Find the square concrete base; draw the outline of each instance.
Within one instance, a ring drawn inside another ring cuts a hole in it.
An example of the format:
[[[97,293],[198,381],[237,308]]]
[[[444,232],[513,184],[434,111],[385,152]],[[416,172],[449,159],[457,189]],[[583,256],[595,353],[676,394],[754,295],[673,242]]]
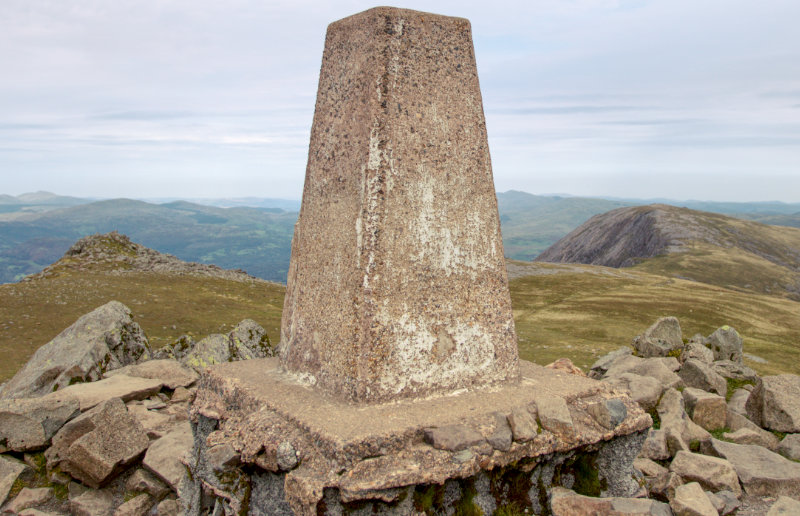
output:
[[[190,513],[198,513],[213,500],[227,511],[251,510],[251,514],[307,514],[332,513],[331,505],[378,504],[387,509],[407,503],[407,494],[423,486],[444,486],[455,479],[476,479],[491,473],[506,477],[517,468],[527,475],[543,465],[585,452],[594,453],[593,460],[614,462],[599,471],[599,494],[629,496],[637,488],[631,463],[641,445],[640,433],[651,426],[651,419],[627,394],[613,391],[607,384],[568,372],[550,369],[524,361],[520,363],[521,378],[517,382],[431,397],[367,405],[351,404],[327,397],[281,369],[278,360],[270,358],[222,364],[210,368],[202,378],[192,410],[196,443],[194,453],[187,463],[190,473],[183,495],[190,500]],[[603,456],[602,449],[623,442],[628,443]],[[283,505],[267,509],[262,508],[277,497]]]

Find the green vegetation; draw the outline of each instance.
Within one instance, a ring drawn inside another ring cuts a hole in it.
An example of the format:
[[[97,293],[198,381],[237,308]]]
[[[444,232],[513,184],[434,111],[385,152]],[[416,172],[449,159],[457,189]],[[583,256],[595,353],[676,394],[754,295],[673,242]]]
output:
[[[730,378],[726,378],[727,384],[726,400],[729,401],[732,395],[737,389],[741,388],[745,385],[755,385],[751,380],[738,379]]]

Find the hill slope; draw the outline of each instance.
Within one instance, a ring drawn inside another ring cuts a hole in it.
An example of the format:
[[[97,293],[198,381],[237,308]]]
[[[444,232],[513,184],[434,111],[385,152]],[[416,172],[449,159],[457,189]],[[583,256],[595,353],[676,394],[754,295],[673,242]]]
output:
[[[636,266],[639,270],[698,281],[714,285],[780,295],[800,300],[800,230],[795,228],[772,226],[721,215],[664,205],[651,205],[618,209],[593,217],[537,257],[537,261],[559,263],[578,263],[620,267]]]

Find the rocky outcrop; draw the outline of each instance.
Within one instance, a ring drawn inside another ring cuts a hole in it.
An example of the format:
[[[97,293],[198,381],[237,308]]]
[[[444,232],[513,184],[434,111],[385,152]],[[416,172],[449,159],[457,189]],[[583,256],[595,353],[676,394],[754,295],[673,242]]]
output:
[[[149,359],[151,354],[147,339],[138,324],[133,321],[130,310],[120,302],[112,301],[77,319],[75,323],[39,349],[20,371],[2,387],[0,398],[25,398],[42,396],[76,383],[99,380],[106,371]]]
[[[796,496],[800,491],[800,464],[789,460],[760,446],[750,445],[740,445],[713,439],[704,446],[706,452],[725,459],[732,464],[744,489],[748,494],[759,495],[779,495]]]
[[[659,319],[641,335],[634,338],[633,343],[633,347],[641,356],[652,357],[667,356],[674,352],[679,354],[684,344],[682,338],[682,333],[678,319],[674,317],[663,317]]]

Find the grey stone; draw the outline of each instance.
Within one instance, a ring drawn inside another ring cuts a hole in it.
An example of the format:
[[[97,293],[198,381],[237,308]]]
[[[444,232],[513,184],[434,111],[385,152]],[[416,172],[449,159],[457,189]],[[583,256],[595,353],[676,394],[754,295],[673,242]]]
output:
[[[719,328],[708,337],[709,342],[709,346],[713,352],[715,360],[730,360],[738,363],[742,363],[742,338],[734,328],[726,325]]]
[[[605,488],[600,491],[600,496],[609,497],[631,497],[637,494],[641,488],[638,482],[638,473],[634,468],[633,463],[646,437],[645,431],[615,438],[608,442],[597,452],[596,461],[596,466],[598,470],[598,478]]]
[[[154,501],[149,494],[145,493],[138,495],[120,505],[113,514],[115,516],[144,516],[148,514],[154,503]]]
[[[796,433],[794,434],[788,434],[782,439],[777,447],[777,452],[787,458],[796,461],[800,461],[800,434]]]
[[[721,500],[724,504],[722,508],[717,510],[721,516],[726,516],[735,512],[741,505],[741,503],[733,492],[725,490],[714,493],[717,498]]]
[[[633,466],[645,476],[652,477],[656,477],[667,474],[668,470],[664,467],[650,459],[640,457],[635,459],[634,458]]]
[[[794,495],[800,491],[800,464],[789,460],[760,446],[752,445],[740,445],[712,439],[709,443],[702,445],[703,451],[726,459],[732,464],[745,491],[751,495],[761,495],[774,496],[783,494]]]
[[[138,324],[133,322],[130,310],[118,301],[111,301],[80,318],[51,341],[38,349],[21,370],[1,388],[0,398],[15,398],[38,397],[68,386],[76,382],[88,382],[99,380],[105,371],[150,358],[151,352],[145,336]]]
[[[466,462],[474,458],[474,454],[470,449],[466,449],[456,452],[453,456],[453,460],[461,463]]]
[[[709,392],[713,392],[721,396],[726,396],[727,392],[727,383],[725,379],[718,374],[707,364],[695,359],[689,359],[682,366],[678,374],[687,387],[694,387]]]
[[[670,471],[680,475],[684,482],[698,482],[705,488],[712,491],[729,490],[739,495],[741,494],[737,473],[732,463],[727,460],[718,457],[714,457],[683,451],[678,452],[670,465]]]
[[[284,488],[284,476],[270,472],[260,472],[252,475],[252,483],[251,496],[249,504],[249,514],[253,516],[294,516],[294,513],[286,499]]]
[[[237,350],[238,359],[257,358],[261,358],[269,356],[275,356],[275,350],[272,346],[269,338],[264,328],[251,319],[245,319],[238,323],[236,327],[227,335]]]
[[[640,404],[646,410],[651,410],[656,406],[665,388],[660,381],[655,378],[632,373],[623,373],[616,376],[605,378],[603,381],[608,383],[617,388],[627,391],[633,400]]]
[[[19,493],[3,510],[4,513],[9,512],[15,514],[27,509],[41,505],[53,498],[53,488],[30,488],[24,487]]]
[[[70,499],[69,506],[70,513],[74,516],[111,516],[114,506],[114,499],[113,494],[106,490],[96,490],[90,489],[74,499]]]
[[[625,373],[633,373],[643,376],[655,378],[661,385],[663,389],[683,386],[683,381],[674,371],[679,365],[678,361],[674,357],[658,358],[642,358],[633,356],[629,356],[616,361],[607,372],[606,377],[612,377],[619,376]]]
[[[158,504],[156,512],[156,516],[179,516],[181,513],[181,509],[180,505],[178,501],[174,499],[165,499]]]
[[[156,439],[163,436],[175,423],[175,418],[165,413],[146,409],[144,405],[137,402],[131,402],[127,404],[129,413],[137,419],[147,434],[150,439]]]
[[[714,360],[714,354],[703,342],[691,341],[686,344],[680,357],[680,361],[684,362],[690,359],[695,359],[707,364],[711,364]]]
[[[514,441],[524,442],[534,439],[538,434],[538,425],[535,418],[526,407],[515,407],[507,418],[513,437]]]
[[[645,482],[648,488],[648,491],[651,497],[664,501],[674,498],[675,490],[684,483],[679,475],[670,471],[665,475],[661,475],[651,480],[646,478]]]
[[[732,432],[725,432],[722,436],[724,440],[738,444],[748,444],[768,447],[760,433],[748,428],[741,428]]]
[[[264,329],[252,320],[246,319],[238,324],[228,335],[216,334],[209,335],[197,343],[180,358],[181,362],[194,369],[200,371],[211,365],[220,363],[266,357],[275,355],[274,351]]]
[[[187,387],[191,385],[197,380],[199,376],[197,372],[176,360],[170,359],[161,359],[159,360],[149,360],[138,364],[134,364],[110,371],[108,371],[104,374],[104,378],[108,378],[119,374],[124,374],[131,377],[137,377],[158,380],[167,388],[171,390],[175,390],[179,387]]]
[[[106,401],[67,424],[53,439],[53,446],[45,453],[49,464],[59,464],[62,470],[89,486],[97,489],[139,458],[149,445],[149,441],[143,429],[136,419],[128,413],[124,404],[118,397]]]
[[[181,461],[185,453],[191,449],[194,443],[190,426],[187,422],[181,424],[175,429],[152,443],[148,449],[143,461],[144,466],[158,477],[166,482],[173,490],[177,490],[177,486],[184,476],[185,469]]]
[[[613,429],[623,421],[627,415],[627,410],[623,402],[617,398],[613,398],[590,404],[587,409],[594,419],[602,426],[608,429]]]
[[[707,441],[712,437],[707,431],[692,421],[687,415],[682,395],[676,389],[667,389],[663,395],[657,408],[658,413],[661,420],[661,427],[665,432],[665,440],[672,456],[681,450],[688,450],[691,443],[695,441],[700,442]]]
[[[7,456],[0,455],[0,506],[4,503],[13,485],[17,480],[26,470],[30,471],[30,468],[22,462]]]
[[[79,403],[74,399],[57,400],[37,398],[21,398],[15,399],[0,400],[0,441],[9,450],[20,452],[44,448],[49,444],[54,434],[68,421],[80,414]]]
[[[726,426],[727,412],[727,405],[724,398],[718,395],[709,393],[699,389],[687,387],[683,392],[686,409],[693,421],[704,429],[710,431],[724,428]]]
[[[170,493],[170,488],[149,472],[139,467],[127,480],[125,486],[127,492],[136,492],[147,493],[157,500],[161,499]]]
[[[683,343],[681,329],[677,318],[673,317],[662,317],[646,330],[644,334],[636,337],[633,341],[633,347],[639,352],[640,356],[647,357],[660,357],[667,356],[671,353],[679,350],[683,348]]]
[[[506,451],[510,449],[513,439],[513,434],[507,417],[499,413],[495,415],[495,424],[494,429],[487,439],[487,442],[495,449],[503,451]]]
[[[745,416],[732,411],[728,410],[727,415],[726,426],[732,431],[737,431],[741,429],[745,429],[759,436],[760,445],[765,447],[773,451],[776,450],[779,444],[779,439],[772,433],[763,429],[751,421]]]
[[[708,497],[698,482],[692,482],[675,488],[675,496],[671,499],[669,504],[675,516],[718,516],[718,512],[714,507]]]
[[[601,357],[590,367],[589,376],[596,379],[603,378],[608,370],[616,360],[627,356],[631,356],[632,350],[630,347],[626,346],[620,348]]]
[[[290,442],[286,441],[282,441],[277,448],[277,463],[281,470],[287,471],[292,469],[298,465],[298,457],[297,452]]]
[[[142,400],[158,392],[162,386],[161,382],[157,380],[131,377],[124,375],[119,375],[97,381],[72,385],[48,395],[43,398],[56,400],[75,399],[79,402],[81,411],[86,411],[103,402],[115,398],[119,398],[125,402],[133,400]]]
[[[550,512],[555,516],[585,516],[605,514],[612,514],[620,516],[671,516],[671,511],[667,504],[653,500],[638,498],[625,498],[619,497],[597,498],[579,495],[573,491],[560,487],[553,487],[550,499]]]
[[[788,433],[800,433],[800,376],[788,374],[773,376],[767,376],[760,378],[755,388],[748,399],[746,405],[747,415],[753,422],[767,429]]]
[[[229,443],[223,443],[209,447],[206,452],[206,460],[209,467],[216,472],[221,472],[240,463],[240,456]]]
[[[789,496],[780,496],[776,502],[771,506],[766,516],[797,516],[800,512],[800,501],[794,498],[790,498]]]
[[[655,429],[651,428],[648,432],[647,438],[640,452],[640,457],[642,457],[653,460],[665,460],[670,458],[671,456],[666,440],[666,432],[662,429]]]
[[[727,403],[728,409],[740,414],[746,415],[746,402],[750,395],[750,391],[745,389],[739,388],[735,389]]]
[[[425,430],[425,440],[432,446],[437,449],[452,451],[459,451],[469,447],[477,445],[484,441],[482,435],[474,429],[463,425],[458,424],[454,425],[449,425]]]
[[[536,399],[536,405],[538,418],[542,428],[557,434],[569,434],[573,432],[573,421],[565,400],[560,397],[553,396]]]
[[[721,377],[754,382],[759,378],[757,372],[751,368],[742,364],[742,363],[729,360],[718,360],[711,364],[712,367]]]

